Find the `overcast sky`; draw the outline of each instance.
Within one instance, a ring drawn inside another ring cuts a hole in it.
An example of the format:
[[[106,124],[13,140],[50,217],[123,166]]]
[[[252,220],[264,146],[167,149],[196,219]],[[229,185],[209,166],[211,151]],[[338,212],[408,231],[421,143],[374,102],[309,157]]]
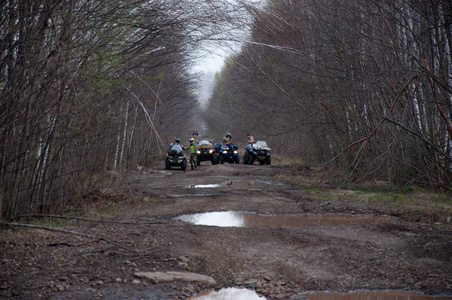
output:
[[[230,32],[226,35],[236,41],[226,41],[222,42],[216,41],[209,45],[208,41],[203,42],[202,48],[204,49],[201,58],[196,61],[193,67],[193,72],[213,72],[213,73],[221,71],[225,59],[231,55],[240,51],[242,43],[238,40],[243,40],[247,38],[248,33],[248,29],[245,25],[242,29],[243,31],[239,30],[234,33]],[[238,2],[243,1],[247,3],[258,7],[262,6],[266,2],[263,0],[227,0],[233,5]]]
[[[239,52],[241,47],[241,43],[237,41],[225,41],[221,43],[216,40],[215,44],[205,46],[200,52],[201,57],[196,60],[192,69],[194,73],[199,72],[211,72],[215,73],[221,71],[225,59],[231,55]]]

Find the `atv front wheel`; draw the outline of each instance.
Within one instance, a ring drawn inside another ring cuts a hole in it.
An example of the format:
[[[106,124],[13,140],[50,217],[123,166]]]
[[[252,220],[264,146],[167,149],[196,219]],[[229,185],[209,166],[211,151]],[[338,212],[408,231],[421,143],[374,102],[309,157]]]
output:
[[[252,165],[253,165],[254,162],[256,158],[254,155],[250,155],[249,158],[249,164]]]
[[[170,163],[168,159],[166,159],[165,162],[165,168],[166,170],[170,170]]]
[[[218,154],[214,154],[212,160],[212,165],[218,164],[219,162],[219,156]]]
[[[266,160],[266,164],[269,165],[271,165],[271,157],[268,157]]]
[[[182,171],[185,171],[187,166],[187,161],[185,160],[183,160],[181,167]]]

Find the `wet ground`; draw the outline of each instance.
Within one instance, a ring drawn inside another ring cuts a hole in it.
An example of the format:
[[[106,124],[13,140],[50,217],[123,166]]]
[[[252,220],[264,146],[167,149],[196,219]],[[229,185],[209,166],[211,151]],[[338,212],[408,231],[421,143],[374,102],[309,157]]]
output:
[[[385,294],[384,299],[421,299],[405,293],[417,291],[416,297],[439,296],[452,297],[452,233],[448,224],[439,224],[427,215],[395,203],[382,205],[355,201],[346,197],[319,200],[308,197],[304,189],[281,182],[292,175],[290,168],[277,166],[215,165],[205,162],[196,171],[164,170],[163,164],[155,168],[132,173],[125,181],[118,181],[103,192],[92,195],[82,218],[115,221],[108,223],[69,220],[48,224],[62,229],[97,237],[89,238],[67,233],[36,230],[3,231],[0,240],[0,297],[22,299],[93,299],[183,299],[200,296],[230,288],[253,292],[259,299],[350,299],[335,293],[391,291],[398,294],[392,298]],[[160,282],[135,276],[141,272],[162,272],[166,271],[189,272],[208,276],[216,280],[213,284],[185,281]],[[415,220],[405,217],[414,213],[420,217]]]

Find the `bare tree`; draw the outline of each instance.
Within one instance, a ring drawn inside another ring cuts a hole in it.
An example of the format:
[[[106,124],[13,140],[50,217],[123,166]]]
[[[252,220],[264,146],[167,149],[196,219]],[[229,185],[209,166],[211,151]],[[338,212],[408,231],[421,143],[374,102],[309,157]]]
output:
[[[86,193],[94,189],[102,172],[109,169],[121,171],[137,164],[147,164],[159,156],[161,147],[172,136],[190,126],[192,111],[196,109],[196,99],[193,93],[193,81],[188,72],[197,45],[201,40],[215,39],[217,30],[231,20],[232,9],[227,9],[226,2],[166,0],[137,0],[115,1],[61,0],[29,1],[8,0],[0,2],[0,124],[0,191],[1,217],[7,220],[19,214],[62,211],[81,204]]]
[[[237,124],[232,130],[240,131],[243,126],[242,119],[247,118],[247,127],[257,135],[267,138],[281,153],[299,157],[310,162],[327,162],[334,158],[336,168],[348,171],[340,182],[349,178],[367,179],[371,178],[388,179],[397,185],[414,183],[445,187],[450,187],[451,96],[451,5],[448,1],[434,0],[422,2],[409,0],[391,1],[306,1],[268,1],[265,8],[250,9],[254,20],[250,39],[239,54],[232,58],[218,79],[209,106],[211,113],[217,112],[216,125]],[[229,107],[240,108],[236,114],[226,114]]]

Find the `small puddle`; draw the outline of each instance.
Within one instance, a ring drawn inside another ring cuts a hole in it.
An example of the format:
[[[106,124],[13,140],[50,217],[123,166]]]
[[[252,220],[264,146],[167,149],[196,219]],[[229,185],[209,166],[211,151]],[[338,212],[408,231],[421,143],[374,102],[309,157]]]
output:
[[[218,188],[231,187],[252,190],[260,190],[263,188],[268,188],[268,186],[284,186],[285,184],[280,182],[276,182],[256,179],[257,180],[247,180],[249,181],[237,180],[225,181],[220,183],[204,184],[191,184],[187,186],[190,188],[196,188],[200,189],[211,188]]]
[[[198,185],[190,185],[189,188],[217,188],[222,187],[227,185],[223,184],[200,184]]]
[[[386,222],[393,218],[386,216],[356,215],[342,214],[311,214],[289,215],[264,215],[246,212],[227,211],[225,212],[212,212],[191,214],[178,216],[175,219],[196,225],[227,227],[279,227],[283,226],[290,227],[294,227],[312,225],[329,225],[352,224],[365,224],[381,222]]]
[[[205,300],[225,300],[229,299],[240,300],[260,300],[267,299],[264,297],[259,297],[255,291],[246,289],[238,288],[224,288],[218,291],[208,291],[202,292],[196,296],[190,298],[188,299]]]
[[[208,196],[208,197],[212,196],[216,196],[221,194],[217,194],[207,193],[206,194],[200,193],[196,193],[194,194],[167,194],[162,196],[164,196],[174,198],[192,197],[204,197]]]
[[[301,294],[305,300],[354,300],[358,299],[373,300],[382,300],[380,299],[389,300],[451,300],[452,297],[441,297],[425,295],[421,293],[405,291],[355,291],[357,292],[341,293],[317,292],[313,293]]]

